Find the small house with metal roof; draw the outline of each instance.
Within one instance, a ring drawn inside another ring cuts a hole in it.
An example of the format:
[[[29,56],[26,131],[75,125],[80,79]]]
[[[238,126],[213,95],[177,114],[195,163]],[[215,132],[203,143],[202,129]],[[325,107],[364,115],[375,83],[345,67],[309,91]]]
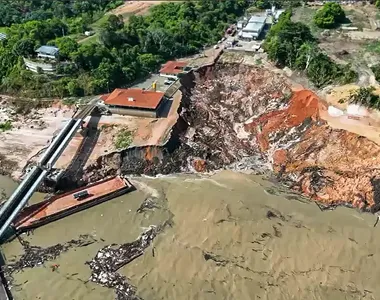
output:
[[[7,38],[7,34],[0,32],[0,41],[2,41],[6,39]]]
[[[46,45],[39,47],[36,51],[38,59],[39,58],[49,58],[47,59],[57,60],[59,52],[59,48],[52,46],[47,46]]]

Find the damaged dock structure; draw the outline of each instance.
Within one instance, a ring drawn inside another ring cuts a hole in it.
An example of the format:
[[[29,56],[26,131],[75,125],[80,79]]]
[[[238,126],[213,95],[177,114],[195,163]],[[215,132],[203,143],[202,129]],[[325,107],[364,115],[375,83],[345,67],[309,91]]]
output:
[[[14,227],[17,233],[20,233],[46,224],[59,219],[101,203],[124,194],[134,189],[133,186],[127,179],[117,176],[115,177],[109,178],[63,194],[54,196],[49,199],[32,205],[22,210],[14,222]]]
[[[77,111],[53,140],[36,163],[26,175],[23,180],[7,201],[0,208],[0,240],[4,241],[14,236],[16,232],[15,229],[25,231],[29,228],[35,227],[47,223],[108,200],[118,196],[131,190],[132,186],[126,179],[119,177],[107,178],[99,182],[94,183],[84,188],[80,188],[62,195],[56,196],[31,206],[27,206],[30,199],[39,186],[46,181],[53,170],[55,164],[73,137],[79,130],[83,128],[84,120],[87,116],[92,115],[97,108],[96,103],[90,103],[83,108]],[[86,197],[73,197],[73,194],[86,190],[87,192]],[[18,226],[11,226],[15,224]]]

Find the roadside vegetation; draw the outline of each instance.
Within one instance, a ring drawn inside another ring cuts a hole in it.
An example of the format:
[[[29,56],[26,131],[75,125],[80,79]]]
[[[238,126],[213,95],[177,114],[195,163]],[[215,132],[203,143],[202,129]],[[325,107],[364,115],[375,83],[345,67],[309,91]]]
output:
[[[268,54],[268,58],[276,63],[280,67],[288,67],[294,70],[298,70],[304,72],[313,84],[318,88],[335,83],[343,84],[355,81],[358,75],[352,70],[350,65],[340,65],[331,60],[318,46],[318,42],[312,34],[308,26],[298,22],[291,22],[291,10],[281,15],[279,22],[271,28],[264,43],[264,48]]]
[[[74,23],[83,29],[80,20],[89,15],[96,15],[97,9],[88,10],[83,7],[93,7],[97,2],[99,9],[105,10],[118,3],[104,0],[95,1],[70,1],[70,13],[65,9],[59,14],[54,11],[63,4],[55,1],[45,5],[28,6],[29,17],[20,18],[17,10],[8,5],[7,15],[13,12],[17,22],[3,21],[5,25],[11,25],[7,30],[8,37],[0,45],[0,92],[31,97],[54,97],[83,96],[103,93],[118,87],[127,85],[157,69],[164,60],[196,53],[206,45],[211,45],[220,39],[228,25],[235,21],[237,17],[243,14],[248,5],[247,0],[206,0],[195,2],[164,3],[153,7],[148,16],[131,16],[125,25],[121,17],[110,15],[100,25],[98,43],[79,44],[67,35],[77,32]],[[25,69],[22,57],[33,57],[35,49],[44,44],[54,45],[60,48],[59,60],[71,62],[58,69],[59,76],[33,73]],[[35,15],[41,15],[38,19]]]

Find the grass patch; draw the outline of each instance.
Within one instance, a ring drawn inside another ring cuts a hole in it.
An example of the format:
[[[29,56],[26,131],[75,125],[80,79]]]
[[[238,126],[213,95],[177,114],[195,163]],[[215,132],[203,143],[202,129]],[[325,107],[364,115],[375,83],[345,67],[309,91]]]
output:
[[[105,14],[102,16],[96,21],[90,25],[90,28],[93,30],[98,30],[102,25],[106,23],[107,20],[110,15],[109,14]]]
[[[3,33],[8,33],[8,27],[0,26],[0,32]]]
[[[315,14],[318,9],[317,8],[305,7],[307,6],[304,7],[298,7],[294,9],[293,15],[291,19],[294,22],[300,22],[305,24],[310,27],[310,29],[313,35],[317,36],[324,30],[316,26],[313,20]]]
[[[90,44],[97,43],[97,37],[98,37],[97,33],[94,33],[92,36],[86,37],[83,38],[78,41],[78,43],[83,44]]]
[[[11,130],[13,126],[12,125],[11,121],[9,119],[8,121],[1,123],[0,124],[0,131],[4,132],[5,131]]]
[[[132,132],[126,129],[123,129],[118,132],[115,143],[115,146],[117,150],[120,150],[128,148],[132,143],[133,139]]]
[[[369,52],[373,53],[380,54],[380,42],[374,41],[373,42],[369,42],[365,47],[365,49]]]

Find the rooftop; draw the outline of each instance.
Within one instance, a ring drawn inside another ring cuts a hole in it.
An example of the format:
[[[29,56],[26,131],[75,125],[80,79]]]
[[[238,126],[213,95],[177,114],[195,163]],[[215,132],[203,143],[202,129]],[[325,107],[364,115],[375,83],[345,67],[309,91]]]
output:
[[[248,24],[249,23],[260,23],[264,24],[266,21],[266,16],[252,16],[249,20]]]
[[[246,32],[240,31],[238,35],[239,37],[244,38],[253,39],[251,38],[256,38],[260,35],[256,32]]]
[[[4,40],[8,37],[7,36],[5,33],[1,33],[0,31],[0,41]]]
[[[54,56],[59,52],[59,49],[57,47],[51,46],[43,46],[39,47],[36,51],[37,53],[41,53]]]
[[[183,68],[187,66],[188,64],[187,62],[179,61],[167,61],[162,67],[159,72],[161,73],[170,74],[178,74],[182,72],[183,72]]]
[[[160,92],[150,91],[139,89],[115,89],[112,93],[108,95],[104,95],[101,97],[104,101],[105,104],[110,105],[114,105],[135,108],[156,109],[160,103],[165,93]]]
[[[262,23],[248,23],[246,27],[244,27],[243,31],[250,31],[259,32],[264,26],[264,24]]]

